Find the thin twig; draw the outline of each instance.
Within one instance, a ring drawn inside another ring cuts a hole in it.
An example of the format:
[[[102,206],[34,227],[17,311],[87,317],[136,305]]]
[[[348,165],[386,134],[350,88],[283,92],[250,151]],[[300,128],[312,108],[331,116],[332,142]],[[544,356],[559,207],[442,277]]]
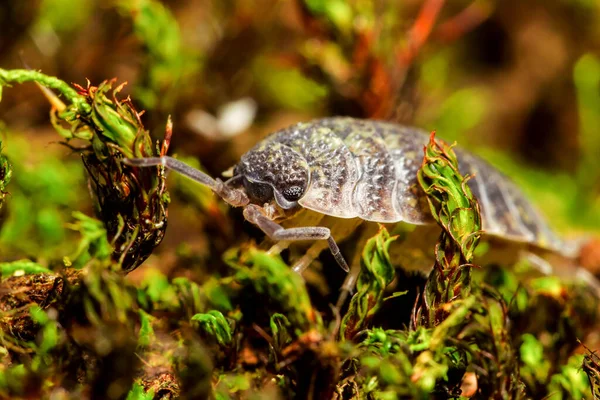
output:
[[[418,16],[408,33],[408,42],[406,47],[398,55],[398,60],[402,65],[406,67],[411,64],[414,59],[431,34],[433,27],[442,8],[446,0],[426,0],[421,8]]]
[[[50,89],[55,90],[64,96],[67,100],[73,104],[81,114],[88,114],[90,111],[90,106],[87,102],[84,96],[81,95],[67,83],[57,78],[49,76],[37,71],[24,69],[5,70],[0,68],[0,87],[16,83],[35,82]]]
[[[492,14],[493,6],[489,1],[475,1],[459,13],[442,24],[439,27],[435,32],[435,38],[440,41],[446,43],[454,41],[463,36],[467,33],[473,30],[487,19]]]

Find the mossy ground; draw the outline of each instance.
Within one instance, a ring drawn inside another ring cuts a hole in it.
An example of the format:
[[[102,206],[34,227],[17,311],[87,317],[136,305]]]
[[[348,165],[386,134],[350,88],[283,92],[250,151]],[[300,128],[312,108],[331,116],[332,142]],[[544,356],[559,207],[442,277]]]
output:
[[[266,252],[262,234],[244,222],[238,210],[228,210],[210,191],[158,168],[137,169],[124,166],[119,159],[173,153],[195,164],[194,154],[213,175],[226,169],[249,147],[277,127],[313,116],[341,114],[388,119],[435,128],[440,136],[472,148],[493,142],[518,151],[531,163],[527,166],[496,153],[490,157],[542,207],[553,225],[566,231],[592,234],[600,223],[598,196],[600,97],[600,60],[590,49],[596,48],[594,4],[582,1],[559,5],[523,5],[524,12],[500,2],[476,3],[463,10],[447,3],[432,15],[418,4],[401,7],[394,1],[380,9],[365,2],[248,2],[164,4],[154,1],[118,1],[102,7],[94,1],[42,0],[37,8],[8,5],[10,37],[0,42],[1,137],[0,154],[0,396],[4,398],[285,398],[390,399],[403,398],[560,399],[600,397],[598,297],[586,284],[551,276],[531,276],[527,263],[471,266],[474,252],[482,252],[478,207],[456,170],[456,158],[449,146],[429,144],[419,177],[440,227],[433,272],[427,279],[404,271],[388,250],[411,233],[404,227],[383,228],[361,249],[353,249],[352,239],[342,246],[343,253],[360,252],[362,267],[355,294],[341,310],[333,308],[343,276],[330,255],[324,253],[301,278],[288,267],[298,249],[275,257]],[[533,32],[546,69],[528,76],[539,60],[529,60],[526,37]],[[49,124],[46,101],[35,85],[18,85],[32,80],[55,90]],[[10,54],[19,51],[31,69],[43,64],[46,75],[21,67]],[[239,120],[255,121],[240,128],[226,124],[228,106]],[[592,242],[582,260],[593,272],[595,247]],[[473,32],[461,31],[456,15],[473,22]],[[578,51],[562,53],[556,50],[576,41]],[[563,149],[573,145],[580,157],[570,158]],[[523,114],[522,129],[507,129]],[[544,94],[543,87],[551,87],[561,100]],[[477,139],[480,132],[490,133],[488,143]],[[517,97],[501,88],[519,88]]]

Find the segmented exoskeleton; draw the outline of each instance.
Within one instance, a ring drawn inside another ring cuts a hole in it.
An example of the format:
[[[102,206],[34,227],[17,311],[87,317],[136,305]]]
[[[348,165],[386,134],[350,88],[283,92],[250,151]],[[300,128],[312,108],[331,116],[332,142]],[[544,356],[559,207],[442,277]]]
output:
[[[210,187],[218,195],[231,205],[244,207],[244,218],[256,225],[272,239],[277,241],[326,240],[339,265],[346,271],[348,267],[328,227],[312,226],[284,228],[278,222],[289,218],[303,208],[321,214],[342,219],[354,219],[384,223],[405,222],[421,225],[434,223],[423,194],[417,183],[417,172],[423,160],[423,149],[429,139],[428,134],[421,130],[391,123],[342,117],[335,117],[297,124],[270,135],[245,154],[234,168],[231,178],[225,182],[211,177],[175,159],[167,157],[124,160],[128,164],[137,167],[163,165]],[[560,252],[565,248],[540,215],[510,180],[482,160],[462,150],[456,149],[461,174],[472,174],[469,185],[480,204],[485,233],[506,239]]]

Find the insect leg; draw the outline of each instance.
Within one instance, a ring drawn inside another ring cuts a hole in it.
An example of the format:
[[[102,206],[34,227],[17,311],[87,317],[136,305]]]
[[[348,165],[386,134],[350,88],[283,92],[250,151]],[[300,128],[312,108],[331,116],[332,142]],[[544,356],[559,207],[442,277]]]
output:
[[[340,289],[340,293],[335,307],[340,311],[349,295],[353,293],[355,286],[357,280],[361,270],[360,262],[353,262],[352,267],[346,277]]]
[[[268,236],[274,240],[296,241],[305,240],[327,240],[331,252],[337,262],[344,271],[348,272],[349,268],[328,228],[324,227],[310,227],[284,228],[268,218],[259,211],[259,207],[252,205],[248,205],[244,210],[244,215],[247,220],[256,225]]]
[[[337,310],[341,310],[348,297],[354,292],[357,280],[361,270],[362,251],[357,251],[354,255],[351,265],[350,271],[346,276],[341,288],[336,305]],[[376,234],[378,227],[374,224],[367,226],[363,231],[357,241],[356,248],[363,249],[369,239]]]
[[[327,248],[327,244],[322,242],[315,242],[305,253],[302,257],[293,264],[292,269],[296,272],[302,274],[310,265],[319,255],[326,246]]]

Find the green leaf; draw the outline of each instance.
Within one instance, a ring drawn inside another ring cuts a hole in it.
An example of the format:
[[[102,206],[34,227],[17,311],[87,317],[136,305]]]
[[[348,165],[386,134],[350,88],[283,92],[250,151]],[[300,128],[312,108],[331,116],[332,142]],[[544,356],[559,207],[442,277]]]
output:
[[[527,370],[523,373],[529,373],[534,376],[540,381],[545,381],[550,368],[549,361],[544,356],[544,348],[541,342],[533,335],[529,333],[522,335],[522,343],[520,347],[520,359],[527,368]]]
[[[210,279],[202,285],[202,289],[204,294],[207,298],[210,303],[216,308],[221,309],[225,311],[233,311],[233,305],[227,291],[221,284],[217,279]]]
[[[384,360],[379,364],[380,371],[379,375],[381,379],[383,384],[392,385],[401,383],[403,377],[398,369],[395,365],[388,361]]]
[[[435,140],[433,134],[426,148],[424,162],[418,173],[418,182],[427,195],[427,199],[433,216],[452,241],[458,246],[458,250],[464,258],[463,262],[471,262],[481,234],[481,218],[476,200],[469,187],[465,183],[467,178],[459,172],[457,157],[451,146]],[[446,264],[441,267],[448,267]]]
[[[1,209],[5,199],[7,193],[6,189],[11,179],[12,173],[12,167],[8,160],[2,153],[3,149],[2,145],[2,141],[0,139],[0,209]]]
[[[178,21],[169,9],[161,1],[153,0],[117,0],[117,4],[122,13],[131,18],[135,35],[144,47],[144,54],[147,59],[143,64],[142,76],[136,84],[135,91],[135,98],[147,109],[171,110],[182,93],[190,90],[191,85],[186,84],[187,78],[194,74],[201,68],[199,55],[197,49],[192,47],[186,47],[182,35]]]
[[[54,41],[58,41],[61,39],[55,38],[57,34],[64,34],[76,31],[87,23],[94,8],[94,3],[89,0],[43,0],[39,7],[37,20],[34,25],[31,34],[37,37],[37,39],[45,43],[49,40],[44,38],[51,37],[56,39],[50,40],[50,44]]]
[[[174,288],[170,283],[166,276],[156,269],[148,269],[145,273],[141,287],[158,309],[168,309],[179,306],[179,302]]]
[[[153,341],[155,337],[154,332],[152,325],[153,318],[151,315],[140,309],[138,312],[140,319],[140,327],[138,339],[138,347],[146,347]]]
[[[432,216],[443,230],[435,249],[436,262],[427,280],[421,305],[417,311],[417,322],[426,326],[440,326],[448,323],[452,315],[456,315],[457,309],[451,314],[451,303],[459,304],[456,300],[465,299],[473,300],[469,296],[471,289],[471,263],[482,232],[482,222],[477,201],[467,184],[468,176],[464,176],[459,172],[457,156],[451,147],[442,141],[436,141],[433,132],[426,147],[423,163],[417,175],[419,185],[425,192]],[[465,308],[461,303],[460,308]]]
[[[464,143],[464,139],[465,133],[474,128],[485,118],[489,101],[487,94],[484,89],[476,88],[467,88],[455,91],[445,100],[437,110],[438,115],[428,127],[437,131],[443,139],[451,143],[457,141]],[[460,141],[461,137],[463,141]]]
[[[566,364],[560,367],[560,372],[553,375],[550,379],[550,383],[548,386],[548,392],[552,394],[549,398],[553,400],[580,399],[587,398],[590,392],[590,382],[585,372],[582,368],[582,364],[584,361],[584,354],[571,355]]]
[[[12,131],[4,131],[0,122],[0,136],[6,134],[10,139],[10,145],[4,149],[12,164],[13,174],[9,188],[11,193],[5,200],[10,201],[11,207],[3,210],[2,227],[0,231],[0,254],[12,254],[12,260],[35,255],[37,260],[45,259],[54,260],[69,252],[72,247],[65,225],[71,217],[71,208],[84,207],[86,195],[80,161],[76,159],[65,159],[57,152],[36,150],[29,141]]]
[[[151,389],[146,392],[143,386],[136,382],[133,385],[131,389],[127,395],[126,400],[150,400],[154,399],[154,390]]]
[[[340,336],[350,341],[357,332],[365,328],[368,323],[382,305],[384,292],[395,276],[395,270],[390,260],[388,249],[390,245],[398,237],[389,235],[388,231],[382,226],[378,234],[368,240],[363,250],[361,261],[361,270],[357,280],[356,291],[351,300],[348,311],[342,320],[340,332]]]
[[[312,13],[326,17],[336,28],[345,33],[350,33],[352,28],[353,16],[354,13],[349,3],[343,0],[305,0],[304,2],[306,6]]]
[[[276,351],[282,350],[284,346],[288,345],[291,342],[292,338],[288,330],[291,326],[291,324],[287,318],[282,314],[276,313],[271,316],[270,321],[270,325],[272,336],[273,342],[273,346]]]
[[[265,252],[252,248],[239,254],[237,249],[233,249],[224,256],[226,262],[237,271],[235,278],[242,286],[251,288],[257,293],[272,302],[291,323],[295,333],[300,332],[306,332],[314,328],[322,328],[322,321],[314,310],[309,297],[304,280],[277,256],[270,255]]]
[[[107,236],[107,232],[104,226],[103,222],[77,211],[72,214],[76,222],[68,225],[69,228],[80,233],[81,237],[77,248],[70,258],[77,267],[81,267],[91,259],[95,259],[103,261],[109,260],[112,253],[113,249],[108,240]]]
[[[327,87],[316,82],[303,75],[300,70],[286,66],[280,66],[266,59],[260,58],[255,61],[253,67],[254,75],[257,75],[259,88],[262,95],[267,103],[274,103],[277,107],[301,110],[307,110],[316,109],[324,99],[327,94]]]
[[[39,306],[35,305],[30,308],[31,319],[42,327],[37,339],[38,343],[36,348],[38,355],[46,354],[58,344],[59,336],[58,324],[48,316],[47,311],[42,310]]]
[[[206,334],[214,338],[219,345],[224,346],[229,346],[232,342],[232,330],[229,323],[222,313],[216,310],[212,310],[207,313],[194,315],[191,319],[192,324],[203,330]]]
[[[24,69],[6,70],[0,68],[0,87],[9,85],[12,83],[37,82],[41,85],[59,92],[70,102],[71,102],[76,112],[83,114],[88,114],[90,110],[90,106],[86,101],[84,97],[77,93],[78,92],[65,82],[57,78],[48,76],[37,71]]]
[[[30,312],[32,320],[36,323],[42,325],[46,324],[49,320],[48,316],[47,315],[44,310],[40,309],[42,308],[37,305],[33,305],[35,306],[30,307]]]
[[[18,276],[28,274],[49,273],[53,272],[45,267],[41,265],[30,260],[17,260],[19,261],[0,263],[0,269],[2,277],[7,277],[15,275]]]
[[[594,178],[599,176],[599,172],[600,164],[598,160],[598,154],[600,154],[600,136],[597,129],[600,125],[600,58],[592,54],[586,54],[579,59],[575,65],[573,73],[573,77],[577,92],[580,122],[580,139],[582,155],[579,173],[580,183],[585,187],[593,186],[595,182]]]

